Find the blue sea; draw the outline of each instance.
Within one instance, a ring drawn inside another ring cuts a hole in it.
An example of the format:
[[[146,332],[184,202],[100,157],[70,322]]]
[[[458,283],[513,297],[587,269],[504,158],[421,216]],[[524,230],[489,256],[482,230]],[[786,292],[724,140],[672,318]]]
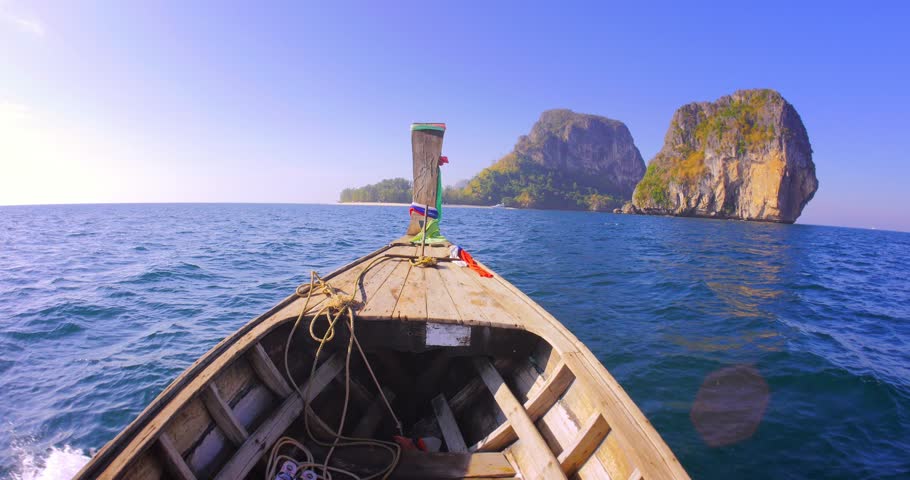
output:
[[[693,478],[910,478],[910,234],[840,228],[572,212],[452,208],[445,210],[443,232],[543,305],[589,346],[650,419]],[[158,204],[0,207],[0,478],[67,478],[143,409],[171,380],[218,341],[289,294],[315,270],[324,274],[401,236],[408,216],[404,207],[292,205]],[[753,386],[739,392],[756,425],[735,439],[712,434],[700,404],[729,372],[744,372]]]

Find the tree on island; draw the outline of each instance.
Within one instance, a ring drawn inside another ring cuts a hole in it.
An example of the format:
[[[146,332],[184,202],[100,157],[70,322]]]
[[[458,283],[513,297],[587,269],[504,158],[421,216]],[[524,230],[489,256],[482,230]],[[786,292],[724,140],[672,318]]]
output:
[[[355,202],[409,203],[412,201],[411,184],[409,180],[402,178],[384,179],[376,184],[367,185],[359,188],[348,188],[343,190],[340,195],[340,202],[344,203]]]

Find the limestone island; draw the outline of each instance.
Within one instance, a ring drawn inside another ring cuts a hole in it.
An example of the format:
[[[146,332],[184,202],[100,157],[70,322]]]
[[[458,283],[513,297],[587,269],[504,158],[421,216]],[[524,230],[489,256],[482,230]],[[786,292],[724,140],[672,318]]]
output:
[[[644,177],[635,189],[632,202],[624,206],[622,212],[629,213],[705,217],[791,223],[797,219],[818,188],[818,182],[807,132],[797,111],[776,91],[764,89],[738,91],[713,102],[691,103],[678,109],[673,116],[662,149],[650,162]]]
[[[566,109],[544,111],[529,133],[520,137],[511,152],[466,182],[445,188],[443,196],[444,202],[450,204],[494,206],[500,204],[507,207],[549,209],[609,211],[630,200],[635,186],[645,173],[645,163],[626,125],[619,121],[595,115],[577,113]],[[390,201],[394,198],[410,198],[409,186],[404,179],[394,179],[358,188],[343,190],[340,202]]]

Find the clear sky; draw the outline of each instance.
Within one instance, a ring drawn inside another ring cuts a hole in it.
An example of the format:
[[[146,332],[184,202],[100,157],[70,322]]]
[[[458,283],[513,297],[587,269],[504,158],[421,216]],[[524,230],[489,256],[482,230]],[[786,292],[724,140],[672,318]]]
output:
[[[396,176],[410,177],[409,123],[439,120],[448,124],[444,150],[452,162],[444,171],[446,183],[467,178],[505,154],[545,109],[564,107],[625,121],[647,162],[659,150],[673,111],[687,102],[710,100],[743,88],[775,88],[797,108],[809,132],[821,187],[799,222],[910,230],[910,126],[910,5],[906,2],[717,2],[543,2],[320,2],[316,4],[247,2],[0,1],[0,204],[127,202],[334,202],[340,190]]]

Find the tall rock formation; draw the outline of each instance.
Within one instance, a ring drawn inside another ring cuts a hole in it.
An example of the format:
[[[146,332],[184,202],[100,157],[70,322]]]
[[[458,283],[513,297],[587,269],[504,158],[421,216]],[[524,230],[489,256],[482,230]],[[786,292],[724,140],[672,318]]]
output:
[[[567,109],[556,109],[543,112],[528,136],[520,136],[514,150],[515,155],[528,159],[547,168],[559,170],[570,176],[590,179],[609,195],[621,198],[630,198],[635,187],[645,173],[645,164],[626,125],[619,121],[596,115],[576,113]]]
[[[639,213],[710,217],[793,223],[799,216],[818,188],[811,148],[806,130],[796,110],[777,91],[761,89],[740,91],[712,102],[691,103],[678,109],[672,118],[663,148],[649,163],[646,174],[633,193],[633,206]]]
[[[645,165],[628,129],[622,122],[600,116],[576,113],[566,109],[544,111],[528,135],[520,137],[513,151],[477,175],[463,189],[450,189],[446,191],[446,201],[453,203],[494,204],[501,203],[513,206],[531,208],[578,208],[596,210],[608,210],[631,198],[635,186],[645,173]]]

